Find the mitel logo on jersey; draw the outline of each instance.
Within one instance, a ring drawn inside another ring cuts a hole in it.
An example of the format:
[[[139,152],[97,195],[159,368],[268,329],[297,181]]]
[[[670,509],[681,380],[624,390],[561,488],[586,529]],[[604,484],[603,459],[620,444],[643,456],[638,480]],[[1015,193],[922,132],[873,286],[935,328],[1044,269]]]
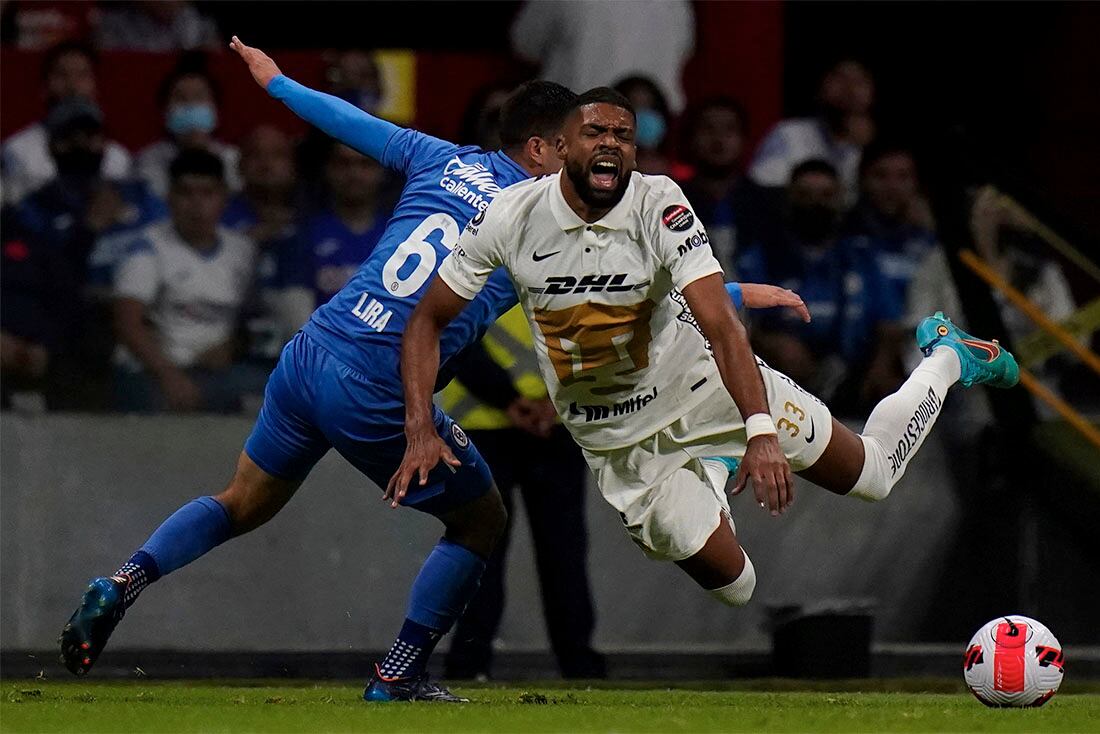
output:
[[[481,163],[466,164],[456,155],[445,165],[440,185],[446,191],[459,197],[482,212],[490,202],[501,190],[490,171]]]
[[[641,290],[648,287],[651,281],[646,281],[634,284],[625,282],[629,274],[586,275],[579,278],[572,276],[550,276],[545,279],[546,287],[532,287],[528,289],[531,293],[540,294],[557,295],[605,292],[614,293]]]
[[[585,422],[587,423],[630,414],[643,409],[658,396],[658,390],[655,386],[651,391],[633,396],[624,401],[610,405],[578,405],[575,401],[570,404],[569,410],[572,415],[579,415],[583,413]]]
[[[363,292],[355,307],[351,308],[351,313],[376,331],[381,333],[387,325],[392,316],[392,311],[387,309],[367,292]]]
[[[686,238],[683,244],[679,245],[677,251],[677,255],[683,255],[694,249],[705,245],[709,245],[710,240],[705,231],[701,229],[694,234]]]

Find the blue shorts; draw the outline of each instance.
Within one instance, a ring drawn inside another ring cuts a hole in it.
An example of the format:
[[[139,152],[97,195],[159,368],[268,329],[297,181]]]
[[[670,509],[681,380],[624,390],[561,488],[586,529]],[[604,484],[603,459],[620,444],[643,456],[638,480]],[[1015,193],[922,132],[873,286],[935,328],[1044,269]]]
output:
[[[392,385],[384,385],[345,365],[301,331],[284,348],[279,361],[267,383],[263,407],[243,450],[262,470],[280,479],[302,481],[330,448],[335,448],[344,458],[383,489],[400,464],[407,446],[403,430],[404,408]],[[485,494],[492,487],[492,476],[486,463],[459,425],[437,408],[433,408],[436,429],[463,465],[455,470],[441,463],[430,473],[427,485],[421,486],[414,480],[401,504],[435,515],[445,513]]]

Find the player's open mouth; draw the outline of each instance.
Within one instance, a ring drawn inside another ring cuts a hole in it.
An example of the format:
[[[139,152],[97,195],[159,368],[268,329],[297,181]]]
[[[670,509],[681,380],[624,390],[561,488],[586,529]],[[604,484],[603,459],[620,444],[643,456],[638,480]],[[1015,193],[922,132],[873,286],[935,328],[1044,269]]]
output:
[[[604,157],[596,160],[591,164],[590,171],[590,180],[593,188],[601,190],[614,190],[617,184],[619,176],[619,163],[617,159]]]

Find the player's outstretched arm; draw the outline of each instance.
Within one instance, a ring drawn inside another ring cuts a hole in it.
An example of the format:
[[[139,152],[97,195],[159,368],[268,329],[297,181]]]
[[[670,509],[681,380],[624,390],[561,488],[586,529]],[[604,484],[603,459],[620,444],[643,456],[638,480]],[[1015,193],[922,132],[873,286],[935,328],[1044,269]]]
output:
[[[233,36],[230,46],[247,65],[255,81],[272,96],[286,104],[296,115],[340,141],[364,154],[382,162],[387,143],[401,128],[394,124],[376,117],[341,99],[306,87],[286,77],[272,59],[259,49],[245,45],[237,36]]]
[[[723,286],[721,274],[715,273],[693,281],[681,290],[701,329],[710,342],[724,384],[743,416],[748,417],[762,414],[770,424],[770,413],[763,381],[745,331]],[[777,516],[793,501],[793,485],[789,465],[779,446],[773,425],[770,433],[762,433],[750,439],[735,482],[734,494],[741,492],[751,479],[756,500]]]
[[[406,406],[405,432],[407,440],[407,448],[401,464],[387,485],[384,496],[396,508],[407,492],[409,484],[416,475],[420,485],[425,485],[430,473],[441,460],[453,467],[462,465],[437,433],[432,416],[432,396],[440,361],[440,336],[443,330],[462,310],[469,302],[453,291],[442,278],[435,277],[408,321],[402,341],[401,370]]]
[[[806,323],[811,322],[811,314],[802,299],[796,292],[777,286],[754,283],[739,283],[742,303],[747,308],[758,309],[778,307],[790,308]],[[731,284],[727,284],[727,292]]]

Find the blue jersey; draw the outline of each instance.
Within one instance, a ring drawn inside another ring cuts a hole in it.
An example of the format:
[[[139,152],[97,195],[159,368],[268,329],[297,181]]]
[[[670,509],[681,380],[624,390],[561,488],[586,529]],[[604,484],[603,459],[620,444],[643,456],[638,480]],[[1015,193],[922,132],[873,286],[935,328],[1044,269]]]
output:
[[[303,330],[338,359],[381,384],[389,384],[401,397],[400,344],[408,319],[442,261],[458,241],[460,233],[471,218],[485,209],[502,188],[530,177],[528,173],[501,151],[487,152],[472,146],[463,147],[370,117],[344,101],[310,90],[280,75],[269,84],[268,92],[286,103],[293,111],[353,148],[407,177],[405,189],[377,245],[346,286],[313,314]],[[498,317],[517,303],[515,290],[502,269],[491,277],[486,287],[444,331],[441,337],[441,384],[450,378],[444,366],[448,359],[479,338]]]
[[[324,211],[310,217],[301,225],[295,242],[281,253],[277,277],[278,287],[302,287],[313,290],[317,305],[325,304],[347,284],[373,252],[387,228],[386,212],[380,212],[372,226],[361,232],[352,231],[333,211]]]

